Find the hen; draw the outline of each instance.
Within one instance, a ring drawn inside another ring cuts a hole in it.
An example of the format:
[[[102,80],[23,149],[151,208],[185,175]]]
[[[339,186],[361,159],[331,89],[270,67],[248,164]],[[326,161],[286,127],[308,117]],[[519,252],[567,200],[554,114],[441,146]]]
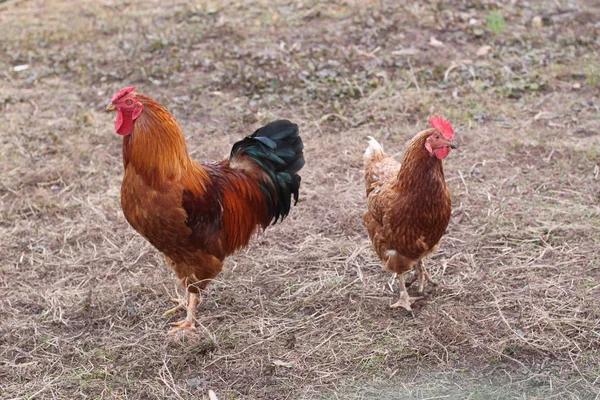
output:
[[[118,111],[114,129],[123,139],[124,176],[121,189],[121,203],[124,214],[131,226],[164,254],[168,265],[173,269],[187,291],[187,306],[183,302],[165,314],[188,308],[185,320],[171,324],[177,326],[168,333],[194,328],[195,311],[200,299],[200,291],[221,272],[224,258],[247,245],[258,228],[264,228],[289,214],[292,198],[297,202],[301,178],[297,173],[304,166],[303,147],[297,125],[285,120],[275,121],[257,130],[253,134],[234,144],[229,158],[221,161],[201,164],[193,161],[189,155],[182,130],[172,115],[161,105],[152,99],[134,91],[135,87],[122,88],[113,98],[106,111]]]
[[[410,311],[412,303],[421,298],[408,296],[403,274],[415,267],[419,284],[419,292],[423,292],[425,280],[435,284],[426,270],[421,260],[434,251],[447,227],[451,213],[451,197],[445,182],[442,161],[454,147],[454,132],[451,124],[438,115],[430,119],[431,128],[417,134],[408,145],[401,164],[385,153],[379,143],[370,137],[369,145],[364,155],[366,188],[368,209],[362,217],[377,255],[384,263],[384,269],[398,274],[400,286],[400,299],[391,307],[402,307]]]

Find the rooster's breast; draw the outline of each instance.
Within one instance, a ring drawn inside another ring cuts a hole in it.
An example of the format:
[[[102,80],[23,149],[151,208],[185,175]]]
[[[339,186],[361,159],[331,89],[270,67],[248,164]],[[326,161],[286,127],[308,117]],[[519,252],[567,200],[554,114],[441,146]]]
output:
[[[168,183],[158,187],[151,186],[134,170],[127,167],[121,189],[121,204],[126,219],[132,227],[149,241],[152,245],[176,261],[185,251],[185,246],[189,240],[190,230],[185,223],[187,216],[181,205],[183,190],[173,183]]]

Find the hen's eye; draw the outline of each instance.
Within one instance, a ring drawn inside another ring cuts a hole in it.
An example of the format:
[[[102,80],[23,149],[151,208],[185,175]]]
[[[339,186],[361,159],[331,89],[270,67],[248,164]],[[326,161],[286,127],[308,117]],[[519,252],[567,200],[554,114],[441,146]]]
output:
[[[128,99],[126,102],[127,105],[130,105],[134,102],[130,99]]]

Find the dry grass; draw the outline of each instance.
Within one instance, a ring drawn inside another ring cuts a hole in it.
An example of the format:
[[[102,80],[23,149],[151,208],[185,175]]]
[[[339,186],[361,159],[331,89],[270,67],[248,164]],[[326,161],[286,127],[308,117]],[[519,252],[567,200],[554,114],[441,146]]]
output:
[[[0,190],[0,288],[0,397],[4,399],[72,398],[208,398],[209,388],[221,399],[463,399],[600,399],[600,135],[598,71],[599,4],[579,1],[510,2],[506,1],[390,2],[312,2],[200,2],[118,1],[12,0],[0,4],[1,51]],[[213,159],[226,155],[232,143],[270,119],[284,116],[298,122],[307,147],[300,202],[288,220],[257,237],[249,248],[228,260],[223,274],[211,285],[199,310],[200,321],[211,332],[172,338],[165,335],[169,320],[160,316],[179,289],[159,254],[128,226],[118,205],[122,171],[119,140],[102,108],[115,91],[131,83],[169,107],[184,127],[194,158]],[[396,155],[433,113],[442,113],[456,124],[460,147],[444,164],[454,199],[453,219],[441,246],[427,263],[442,287],[429,290],[412,315],[386,307],[395,299],[361,225],[364,202],[361,158],[367,134],[377,137]],[[485,28],[485,16],[498,9],[509,28],[496,36]],[[492,45],[489,55],[475,56],[478,47]],[[428,46],[431,35],[445,43],[441,48]],[[534,16],[542,16],[543,28],[531,27]],[[12,67],[25,63],[30,69],[16,73]]]

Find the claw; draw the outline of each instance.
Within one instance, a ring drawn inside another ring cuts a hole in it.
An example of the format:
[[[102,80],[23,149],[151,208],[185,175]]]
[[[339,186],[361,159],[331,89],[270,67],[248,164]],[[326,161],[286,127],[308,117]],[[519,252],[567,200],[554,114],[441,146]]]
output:
[[[168,316],[178,311],[186,309],[186,305],[185,301],[181,299],[172,298],[168,299],[173,302],[178,303],[178,305],[168,310],[163,313],[163,316]]]
[[[175,326],[176,327],[172,329],[167,332],[167,334],[173,334],[181,331],[190,330],[196,330],[195,325],[193,321],[184,320],[176,322],[170,323],[171,326]]]

